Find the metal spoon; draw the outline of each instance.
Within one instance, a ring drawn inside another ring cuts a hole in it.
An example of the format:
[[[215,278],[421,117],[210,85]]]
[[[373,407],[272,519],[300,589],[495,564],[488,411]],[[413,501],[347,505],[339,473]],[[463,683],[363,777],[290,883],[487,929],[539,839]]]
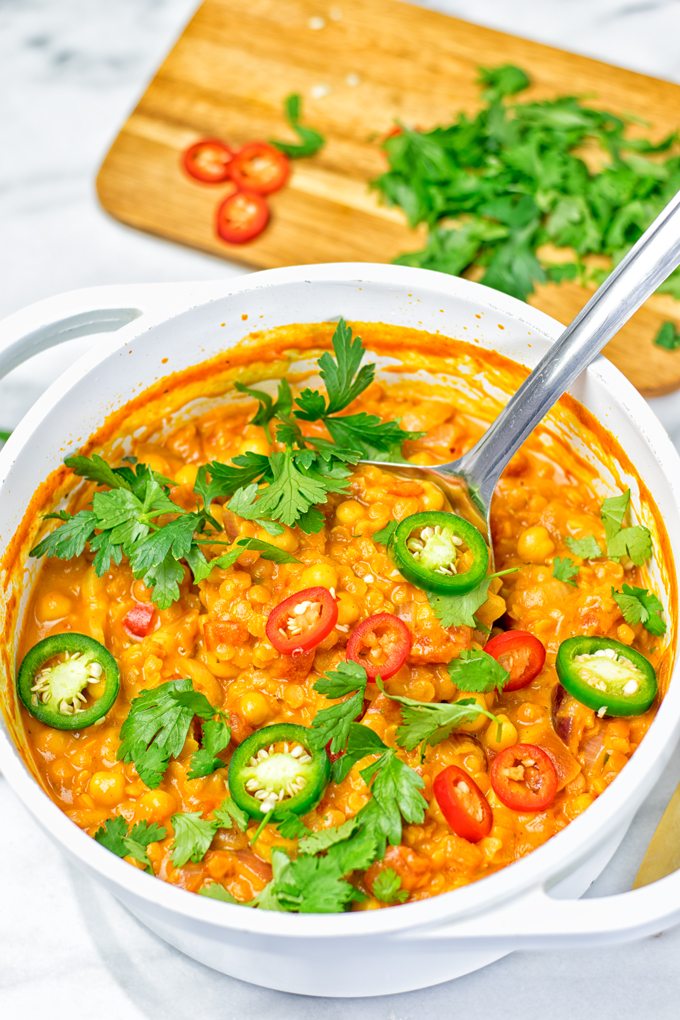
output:
[[[403,463],[369,461],[402,477],[429,478],[443,490],[455,512],[469,520],[490,537],[490,505],[495,488],[505,467],[532,430],[580,374],[595,358],[623,325],[680,263],[680,192],[678,192],[594,294],[582,310],[551,347],[476,445],[457,460],[433,467]]]

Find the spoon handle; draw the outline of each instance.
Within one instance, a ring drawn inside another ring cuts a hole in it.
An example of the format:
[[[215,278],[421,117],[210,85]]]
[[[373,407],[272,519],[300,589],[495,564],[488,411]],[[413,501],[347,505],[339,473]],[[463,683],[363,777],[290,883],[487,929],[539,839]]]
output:
[[[488,505],[503,469],[531,431],[583,370],[588,366],[623,325],[680,263],[680,192],[678,192],[599,288],[578,315],[554,343],[478,443],[457,465],[458,469],[475,484],[483,501]]]

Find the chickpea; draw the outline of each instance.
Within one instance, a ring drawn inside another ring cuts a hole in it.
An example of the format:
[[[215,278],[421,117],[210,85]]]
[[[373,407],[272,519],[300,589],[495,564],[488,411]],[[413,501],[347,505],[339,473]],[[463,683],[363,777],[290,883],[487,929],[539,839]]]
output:
[[[197,465],[193,464],[185,464],[175,473],[175,480],[177,484],[193,488],[195,483],[198,471]]]
[[[289,528],[285,527],[284,531],[280,534],[276,535],[267,535],[267,541],[283,551],[293,553],[297,550],[299,543],[298,539],[293,531]]]
[[[302,588],[307,588],[320,586],[330,589],[335,589],[338,584],[338,574],[336,568],[329,563],[319,562],[306,567],[303,571],[300,579]]]
[[[635,638],[635,630],[626,623],[622,623],[617,629],[617,636],[618,640],[627,645],[631,645]]]
[[[456,728],[458,732],[471,733],[478,733],[488,725],[488,717],[480,713],[470,721],[462,724]],[[470,695],[466,693],[455,700],[465,700],[472,699],[481,709],[487,709],[487,704],[485,696],[479,693]]]
[[[438,486],[431,482],[425,481],[423,485],[424,494],[421,501],[423,510],[441,510],[445,502],[445,498],[443,492]]]
[[[543,563],[555,552],[555,545],[547,529],[539,524],[525,529],[520,535],[517,544],[517,551],[520,558],[526,563]]]
[[[163,790],[157,789],[148,791],[141,796],[138,803],[140,811],[143,817],[151,821],[159,822],[167,818],[176,811],[177,805],[175,797],[171,794]]]
[[[122,800],[125,790],[125,777],[119,772],[96,771],[91,777],[88,786],[88,790],[94,801],[106,807],[113,807]]]
[[[491,721],[488,725],[482,737],[483,744],[491,751],[498,752],[512,746],[518,742],[518,735],[517,730],[513,724],[506,715],[497,715],[498,722]]]
[[[360,606],[354,597],[350,594],[344,591],[339,593],[337,597],[338,607],[338,623],[341,625],[350,625],[356,622],[360,615]]]
[[[357,500],[347,500],[339,504],[336,510],[336,519],[340,524],[351,527],[359,521],[364,515],[364,508]]]
[[[37,601],[35,613],[36,617],[39,622],[51,622],[63,618],[68,615],[72,607],[71,599],[64,593],[57,591],[48,591],[41,595]]]
[[[240,696],[238,703],[238,712],[244,718],[246,722],[255,727],[262,725],[271,715],[271,706],[269,700],[265,695],[258,691],[250,691]]]

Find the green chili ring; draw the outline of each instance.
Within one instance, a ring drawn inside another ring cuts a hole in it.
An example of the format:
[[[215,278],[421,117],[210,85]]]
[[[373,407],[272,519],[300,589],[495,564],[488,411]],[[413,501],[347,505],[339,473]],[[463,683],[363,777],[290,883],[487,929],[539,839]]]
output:
[[[120,688],[120,673],[115,659],[101,643],[88,636],[72,632],[49,635],[31,648],[22,661],[17,674],[17,690],[22,702],[32,715],[46,725],[63,730],[78,730],[86,728],[103,718],[115,701]],[[93,701],[88,698],[87,689],[90,684],[100,684],[103,680],[105,684],[103,693]]]
[[[391,551],[397,566],[406,579],[421,588],[442,594],[462,594],[475,588],[487,574],[489,563],[489,551],[482,533],[465,519],[454,514],[442,511],[425,511],[406,517],[395,529],[391,544]],[[472,556],[472,563],[462,572],[457,572],[457,563],[465,547]]]
[[[255,732],[240,744],[232,756],[228,774],[228,784],[234,802],[254,819],[263,819],[269,815],[276,820],[290,813],[301,815],[312,809],[319,801],[330,778],[330,762],[325,750],[312,750],[309,739],[310,730],[304,726],[283,723],[265,727]]]
[[[580,636],[564,640],[559,647],[556,659],[556,669],[561,684],[574,698],[601,715],[616,716],[629,716],[642,714],[652,705],[657,693],[657,682],[655,670],[649,661],[639,652],[617,641],[602,637]]]

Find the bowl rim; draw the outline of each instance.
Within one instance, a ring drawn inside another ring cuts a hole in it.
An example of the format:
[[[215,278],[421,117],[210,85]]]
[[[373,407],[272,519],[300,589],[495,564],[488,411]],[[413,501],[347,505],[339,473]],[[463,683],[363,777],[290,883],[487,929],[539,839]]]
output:
[[[630,800],[643,797],[655,779],[649,774],[655,762],[670,755],[680,724],[680,682],[671,683],[680,668],[677,659],[668,692],[645,738],[621,774],[583,814],[530,854],[471,884],[424,900],[375,911],[358,911],[339,914],[292,914],[261,911],[211,900],[142,873],[100,846],[63,813],[32,777],[4,729],[0,724],[0,766],[15,792],[50,835],[93,872],[110,884],[123,899],[127,894],[150,906],[218,930],[261,936],[336,939],[402,932],[406,929],[453,921],[488,911],[491,919],[494,907],[525,894],[582,863],[590,848],[631,818]],[[173,309],[170,314],[148,320],[144,316],[114,335],[111,341],[83,354],[39,399],[22,420],[7,447],[9,458],[0,454],[0,488],[12,463],[26,449],[34,429],[66,395],[71,387],[115,355],[124,346],[182,316],[249,291],[309,284],[339,284],[363,287],[391,285],[417,292],[473,302],[484,311],[497,311],[534,330],[549,342],[556,339],[564,328],[557,320],[517,299],[468,280],[428,270],[372,263],[330,263],[268,270],[237,277],[215,285],[214,297]],[[648,451],[653,443],[657,459],[668,465],[668,487],[680,506],[680,456],[648,403],[613,364],[600,356],[586,372],[613,395],[611,399],[636,419]],[[670,543],[676,560],[680,563],[680,535]],[[205,294],[204,283],[195,286]]]

